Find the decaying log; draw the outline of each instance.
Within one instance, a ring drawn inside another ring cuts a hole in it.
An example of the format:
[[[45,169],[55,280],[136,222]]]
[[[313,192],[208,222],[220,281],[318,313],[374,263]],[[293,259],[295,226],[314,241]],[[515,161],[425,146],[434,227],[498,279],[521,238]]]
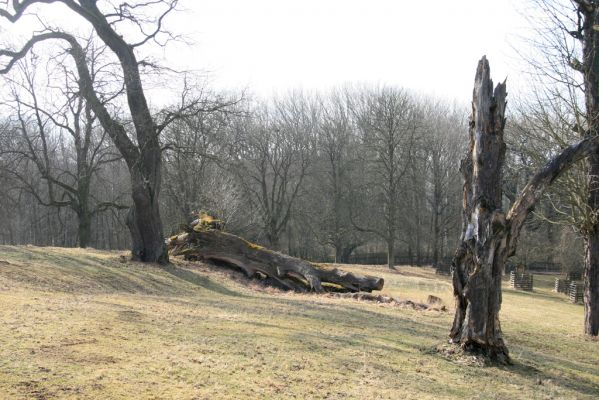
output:
[[[369,292],[382,289],[384,284],[384,278],[354,274],[336,269],[328,269],[313,263],[270,250],[247,241],[240,237],[214,229],[197,228],[190,226],[185,228],[186,232],[170,238],[168,244],[171,255],[182,255],[189,259],[196,259],[225,264],[240,269],[249,277],[260,277],[265,279],[274,286],[289,290],[300,292],[312,291],[317,292],[334,291],[347,292]]]
[[[409,300],[402,300],[389,296],[377,294],[358,292],[354,293],[329,293],[328,296],[335,297],[377,303],[410,308],[417,310],[447,311],[446,307],[442,303],[440,298],[439,302],[424,304],[426,303],[420,303]]]

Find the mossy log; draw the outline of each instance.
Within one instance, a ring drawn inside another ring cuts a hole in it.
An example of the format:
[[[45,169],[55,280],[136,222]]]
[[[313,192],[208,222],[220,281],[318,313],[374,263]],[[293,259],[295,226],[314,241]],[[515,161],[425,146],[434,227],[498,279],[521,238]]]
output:
[[[258,277],[266,280],[274,286],[299,292],[306,292],[310,291],[319,292],[331,291],[348,292],[369,292],[382,289],[384,284],[383,278],[370,276],[365,276],[343,271],[336,268],[328,269],[313,263],[277,252],[249,242],[240,237],[214,229],[194,229],[194,226],[184,227],[186,232],[170,238],[168,244],[171,255],[182,255],[188,259],[197,259],[235,267],[241,270],[249,277]]]

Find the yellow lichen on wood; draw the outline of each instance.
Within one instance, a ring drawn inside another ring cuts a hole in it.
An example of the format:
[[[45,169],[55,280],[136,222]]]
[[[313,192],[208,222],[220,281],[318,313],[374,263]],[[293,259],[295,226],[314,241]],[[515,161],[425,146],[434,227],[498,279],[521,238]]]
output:
[[[205,212],[200,212],[199,217],[196,221],[198,222],[192,224],[194,231],[199,232],[205,231],[213,229],[221,230],[224,225],[224,221],[215,218]]]
[[[265,248],[264,247],[254,243],[247,241],[245,241],[248,248],[256,250],[265,250]]]

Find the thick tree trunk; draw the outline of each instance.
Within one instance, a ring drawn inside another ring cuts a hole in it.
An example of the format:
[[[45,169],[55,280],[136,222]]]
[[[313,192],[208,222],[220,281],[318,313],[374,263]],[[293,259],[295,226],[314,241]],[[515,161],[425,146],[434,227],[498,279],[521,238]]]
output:
[[[502,242],[502,222],[506,222],[501,211],[502,199],[501,183],[502,179],[502,168],[505,156],[505,144],[503,139],[504,115],[506,100],[506,84],[500,84],[493,90],[488,62],[484,57],[479,63],[476,75],[469,135],[470,141],[468,152],[461,165],[461,170],[464,176],[463,227],[460,243],[452,264],[454,293],[456,300],[456,313],[450,335],[453,342],[460,343],[464,349],[481,352],[493,359],[509,361],[508,350],[503,341],[499,320],[499,313],[501,305],[501,271],[507,257],[506,247]]]
[[[587,128],[586,136],[599,136],[599,32],[597,28],[599,21],[599,5],[595,2],[579,2],[579,16],[583,15],[583,57],[582,70],[584,78]],[[593,221],[592,226],[585,229],[584,236],[586,247],[584,274],[584,295],[585,317],[584,332],[589,335],[597,336],[599,327],[599,221]],[[597,151],[588,158],[588,191],[587,205],[593,216],[599,214],[599,152]]]
[[[584,283],[584,306],[585,310],[584,331],[587,335],[597,336],[599,333],[599,232],[595,231],[585,239],[585,254]]]
[[[79,215],[78,232],[78,238],[79,238],[78,242],[80,248],[87,248],[89,245],[91,237],[91,228],[92,216],[88,211],[84,211],[82,215]]]
[[[583,298],[584,306],[584,333],[588,335],[595,336],[599,335],[599,221],[597,221],[584,233],[585,251],[584,270],[583,274],[584,286],[584,294]],[[599,212],[599,154],[595,153],[588,158],[588,187],[589,191],[588,196],[587,203],[590,209],[596,213]],[[595,135],[599,135],[599,122],[595,122]],[[599,103],[595,104],[599,108]],[[599,115],[599,109],[598,111],[596,115]]]
[[[249,277],[262,276],[269,280],[275,286],[290,290],[302,292],[309,291],[322,292],[328,290],[332,291],[369,292],[382,289],[385,281],[381,278],[354,274],[335,269],[326,269],[312,263],[252,244],[237,236],[215,230],[197,230],[191,227],[187,232],[171,238],[169,244],[172,255],[183,255],[188,258],[192,258],[226,264],[240,269]]]
[[[599,135],[590,135],[585,139],[564,149],[535,174],[517,197],[506,217],[501,211],[501,168],[504,156],[503,129],[506,91],[505,84],[498,85],[493,94],[487,59],[483,58],[479,63],[475,84],[472,119],[470,126],[470,143],[469,150],[460,167],[464,177],[463,220],[462,235],[452,263],[453,282],[456,307],[454,322],[450,334],[452,341],[459,343],[465,348],[481,351],[494,359],[508,360],[508,352],[502,338],[498,315],[501,303],[501,274],[507,258],[515,254],[518,238],[527,216],[534,208],[546,188],[575,163],[599,153]],[[598,229],[589,232],[587,243],[587,265],[585,269],[585,282],[588,286],[585,299],[587,305],[589,326],[597,326],[596,311],[597,271],[599,248]],[[599,205],[599,194],[594,204]]]
[[[130,210],[126,222],[131,234],[132,244],[132,259],[138,261],[164,263],[168,263],[168,250],[165,242],[159,208],[158,198],[160,185],[160,176],[159,172],[160,166],[160,155],[153,159],[149,169],[144,175],[136,166],[130,169],[131,177],[133,206]]]

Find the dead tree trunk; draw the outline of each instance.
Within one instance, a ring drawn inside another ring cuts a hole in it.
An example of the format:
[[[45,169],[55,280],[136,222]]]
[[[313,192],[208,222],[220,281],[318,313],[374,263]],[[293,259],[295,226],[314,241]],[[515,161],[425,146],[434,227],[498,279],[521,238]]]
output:
[[[506,84],[498,84],[494,91],[487,59],[483,58],[479,63],[475,79],[469,135],[470,139],[468,151],[461,163],[461,171],[464,177],[463,202],[463,229],[459,246],[452,264],[454,293],[456,300],[456,313],[450,335],[453,341],[461,343],[463,347],[469,350],[481,350],[492,358],[508,359],[508,351],[503,341],[499,320],[499,312],[501,304],[501,273],[506,257],[506,249],[502,245],[501,222],[505,220],[501,211],[502,193],[501,187],[502,171],[505,155],[505,144],[503,138],[503,132],[505,121],[504,114],[506,103]]]
[[[499,320],[499,312],[501,304],[501,273],[507,259],[515,254],[518,238],[527,216],[533,209],[546,188],[559,176],[577,162],[599,152],[599,135],[589,137],[564,149],[535,174],[517,197],[506,217],[501,208],[501,170],[505,149],[503,134],[506,91],[505,83],[497,86],[493,92],[488,62],[484,56],[479,63],[475,81],[472,116],[470,126],[470,143],[468,152],[461,164],[461,170],[464,176],[463,225],[460,241],[452,262],[453,283],[456,306],[454,321],[450,334],[452,341],[460,344],[464,349],[479,351],[493,359],[509,361],[508,350],[503,340]],[[598,281],[590,279],[592,285]]]
[[[336,268],[330,269],[253,244],[237,236],[216,230],[208,229],[196,229],[192,227],[187,229],[186,233],[170,238],[169,247],[172,255],[183,255],[189,259],[198,259],[220,263],[235,267],[243,271],[249,277],[259,276],[268,280],[273,285],[289,290],[301,292],[311,291],[318,292],[330,291],[353,292],[369,292],[382,289],[385,281],[380,277],[364,276],[342,271]]]

